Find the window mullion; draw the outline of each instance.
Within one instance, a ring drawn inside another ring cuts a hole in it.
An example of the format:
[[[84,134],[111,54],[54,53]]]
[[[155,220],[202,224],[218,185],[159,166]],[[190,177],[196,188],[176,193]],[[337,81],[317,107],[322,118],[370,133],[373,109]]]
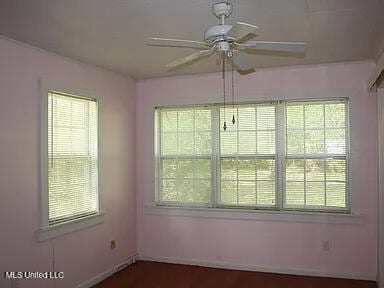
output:
[[[158,129],[155,129],[156,133],[155,137],[156,137],[155,141],[157,141],[157,148],[155,144],[155,146],[156,160],[156,166],[157,172],[155,175],[157,176],[157,180],[155,185],[157,185],[156,189],[157,193],[156,192],[155,199],[156,203],[162,199],[162,158],[163,153],[162,150],[162,133],[161,126],[162,128],[161,117],[161,111],[156,111],[155,113],[155,117],[157,118],[155,122],[159,126],[155,127]]]
[[[220,143],[220,126],[219,124],[220,120],[219,118],[220,110],[219,106],[215,105],[211,107],[211,151],[211,207],[218,207],[220,191],[220,151],[219,147]]]
[[[285,102],[279,101],[277,105],[276,118],[276,160],[276,175],[277,193],[276,195],[277,205],[281,210],[284,205],[284,194],[285,172],[284,174],[285,168],[286,142],[285,135],[286,128],[285,109]]]

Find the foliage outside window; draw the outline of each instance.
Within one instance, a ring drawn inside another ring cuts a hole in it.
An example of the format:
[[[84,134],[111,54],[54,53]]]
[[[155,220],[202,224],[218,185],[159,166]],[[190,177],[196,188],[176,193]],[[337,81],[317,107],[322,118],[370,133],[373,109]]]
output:
[[[224,109],[221,105],[214,105],[183,107],[160,107],[156,109],[156,115],[157,193],[157,204],[162,205],[218,207],[252,209],[349,211],[348,178],[348,105],[345,99],[300,102],[294,101],[278,101],[270,103],[243,104]],[[229,124],[226,132],[219,128],[225,118]],[[230,121],[234,113],[236,120],[234,126]]]

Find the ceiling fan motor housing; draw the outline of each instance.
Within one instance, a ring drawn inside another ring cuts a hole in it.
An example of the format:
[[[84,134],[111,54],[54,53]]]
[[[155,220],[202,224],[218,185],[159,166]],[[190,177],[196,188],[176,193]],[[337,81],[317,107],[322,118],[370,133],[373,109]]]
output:
[[[227,32],[232,28],[232,25],[217,25],[215,26],[209,27],[205,32],[204,39],[205,37],[205,41],[212,43],[215,43],[221,41],[226,41],[230,42],[234,41],[228,37],[226,37]]]

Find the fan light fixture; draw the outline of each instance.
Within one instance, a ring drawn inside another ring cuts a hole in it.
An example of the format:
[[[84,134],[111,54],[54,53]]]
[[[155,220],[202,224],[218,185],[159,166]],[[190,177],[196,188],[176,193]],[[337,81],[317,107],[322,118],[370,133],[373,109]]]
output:
[[[226,100],[225,81],[225,63],[227,59],[231,65],[232,81],[232,105],[234,111],[234,79],[233,77],[234,65],[239,73],[243,75],[254,72],[254,66],[248,53],[253,51],[274,52],[280,52],[280,56],[293,56],[304,55],[306,47],[306,42],[277,42],[255,41],[248,41],[255,37],[258,27],[253,25],[241,22],[237,22],[233,25],[225,24],[225,19],[232,14],[233,6],[231,0],[214,0],[212,7],[212,11],[215,16],[220,19],[220,24],[208,28],[204,34],[204,41],[183,40],[179,39],[159,38],[150,38],[147,45],[154,46],[177,47],[185,47],[199,50],[199,51],[165,65],[169,69],[173,69],[180,68],[198,61],[210,56],[216,53],[221,60],[222,64],[223,91],[224,101],[224,109]],[[224,121],[223,130],[227,129],[226,121],[224,116]],[[233,113],[232,124],[236,123],[235,116]]]

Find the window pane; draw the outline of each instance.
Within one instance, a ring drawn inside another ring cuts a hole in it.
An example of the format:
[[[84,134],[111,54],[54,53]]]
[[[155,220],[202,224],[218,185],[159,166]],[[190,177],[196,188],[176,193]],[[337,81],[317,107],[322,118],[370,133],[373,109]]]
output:
[[[275,154],[275,131],[258,131],[257,134],[257,150],[258,154]]]
[[[199,132],[195,133],[195,140],[194,138],[195,144],[195,153],[199,155],[210,155],[211,153],[211,132]]]
[[[328,192],[326,193],[327,199],[327,206],[336,207],[342,207],[340,208],[346,207],[346,201],[345,197],[346,193],[346,185],[345,183],[335,182],[327,182],[326,191]]]
[[[275,107],[273,106],[261,106],[257,107],[257,129],[259,130],[268,129],[275,130]]]
[[[299,206],[304,205],[304,182],[286,182],[285,187],[285,203],[288,205],[295,206]]]
[[[239,154],[255,154],[256,150],[256,131],[239,131]]]
[[[255,107],[239,107],[238,109],[237,116],[235,113],[235,117],[238,116],[238,126],[239,130],[253,130],[253,132],[256,128],[256,111]]]
[[[238,169],[238,179],[241,180],[248,180],[255,181],[256,173],[256,165],[255,160],[239,160],[237,161]]]
[[[174,202],[175,201],[179,201],[179,197],[178,193],[176,180],[172,180],[164,179],[162,181],[162,200],[165,201],[170,201]]]
[[[306,198],[306,205],[322,206],[325,205],[325,191],[324,182],[307,182],[306,185],[306,194],[305,192]]]
[[[162,114],[161,122],[162,126],[162,130],[165,132],[176,131],[177,129],[177,122],[178,124],[177,117],[177,111],[164,111]]]
[[[306,159],[306,180],[309,181],[324,181],[325,169],[324,164],[324,160],[322,159]]]
[[[290,105],[286,107],[286,111],[287,127],[289,129],[304,129],[304,109],[303,105],[297,105],[299,106],[294,105]]]
[[[194,153],[194,134],[192,133],[178,133],[178,154],[181,155],[193,155]]]
[[[195,180],[194,183],[194,202],[209,203],[210,201],[211,182],[207,180]]]
[[[177,184],[180,197],[180,201],[184,202],[182,203],[190,202],[194,202],[194,198],[193,181],[191,180],[178,180]]]
[[[188,160],[183,159],[179,159],[178,162],[178,167],[176,176],[180,179],[181,178],[193,178],[194,174],[194,166],[193,161],[192,159]]]
[[[275,105],[250,105],[250,107],[240,106],[235,106],[235,117],[237,117],[236,125],[232,125],[227,118],[227,131],[220,130],[220,150],[222,155],[239,154],[251,155],[256,154],[275,154],[276,147],[275,130]],[[233,114],[233,108],[225,108],[226,117]],[[223,122],[224,113],[224,109],[220,108],[220,121]]]
[[[275,204],[276,197],[275,188],[275,181],[258,181],[257,184],[257,203],[258,205],[269,206],[274,206]]]
[[[286,160],[286,181],[304,181],[304,160],[299,159],[296,159],[292,160]]]
[[[194,110],[186,110],[182,111],[179,111],[178,114],[178,131],[181,132],[192,132],[194,129]]]
[[[253,181],[239,181],[239,186],[238,190],[239,198],[239,204],[241,205],[254,206],[256,202],[256,191],[255,182]]]
[[[257,174],[257,180],[262,180],[275,181],[275,160],[274,160],[258,159],[260,160],[256,160]]]
[[[235,205],[238,203],[237,198],[237,182],[235,181],[230,181],[222,180],[221,183],[221,203],[225,205]]]
[[[309,105],[305,105],[305,127],[306,129],[317,128],[324,128],[324,112],[323,114],[324,105],[322,104],[307,104]]]
[[[221,179],[224,180],[236,180],[237,178],[237,160],[233,158],[225,158],[221,160]]]
[[[221,139],[220,144],[221,155],[235,154],[238,152],[237,145],[237,140],[238,140],[236,132],[232,132],[227,131],[220,133]]]
[[[326,104],[325,107],[325,112],[326,128],[342,128],[346,127],[345,122],[346,116],[345,105],[344,103],[340,103],[338,104]]]
[[[177,153],[177,133],[173,133],[171,132],[165,133],[165,131],[162,135],[162,154],[165,155],[176,155]]]
[[[195,112],[195,130],[198,131],[209,131],[210,133],[211,127],[211,120],[210,122],[211,116],[211,110],[205,109],[207,110],[202,110],[196,109]]]
[[[324,153],[324,130],[306,130],[305,137],[305,152],[308,154],[315,154]]]
[[[293,188],[297,182],[286,183],[285,194],[286,192],[286,204],[295,206],[299,208],[314,207],[316,208],[339,207],[345,208],[347,172],[346,137],[347,129],[346,127],[347,111],[345,102],[325,101],[322,103],[314,103],[306,102],[302,104],[298,103],[294,105],[287,105],[286,110],[287,120],[286,135],[287,155],[298,159],[287,159],[285,169],[286,173],[286,181],[298,181],[303,184],[301,188]],[[294,200],[295,189],[300,192],[303,198],[299,201]],[[302,109],[304,109],[305,117],[303,122]],[[332,159],[332,154],[337,158],[345,158],[343,159]]]
[[[290,154],[304,154],[304,133],[303,131],[295,130],[290,130],[292,131],[287,131],[287,136],[286,134],[287,140],[287,153]]]
[[[330,154],[344,154],[345,152],[345,129],[333,129],[331,130],[326,130],[326,147],[327,151],[326,152]]]
[[[328,181],[346,181],[346,161],[344,160],[333,160],[328,159],[330,160],[326,160],[326,176]]]
[[[173,159],[164,159],[162,165],[163,169],[162,172],[162,177],[165,178],[175,178],[177,177],[178,165],[177,160]]]
[[[207,108],[160,108],[158,112],[160,116],[160,123],[159,132],[161,136],[161,142],[162,150],[160,154],[160,178],[160,201],[173,202],[176,204],[208,204],[211,200],[211,136],[211,109]]]
[[[91,99],[79,98],[74,97],[52,92],[48,94],[48,156],[48,198],[49,224],[55,224],[96,213],[98,210],[98,174],[97,163],[98,159],[97,148],[97,105],[95,101]]]
[[[211,160],[200,159],[196,159],[194,160],[195,166],[194,165],[195,173],[194,178],[199,179],[197,178],[201,178],[210,179],[211,171]]]

